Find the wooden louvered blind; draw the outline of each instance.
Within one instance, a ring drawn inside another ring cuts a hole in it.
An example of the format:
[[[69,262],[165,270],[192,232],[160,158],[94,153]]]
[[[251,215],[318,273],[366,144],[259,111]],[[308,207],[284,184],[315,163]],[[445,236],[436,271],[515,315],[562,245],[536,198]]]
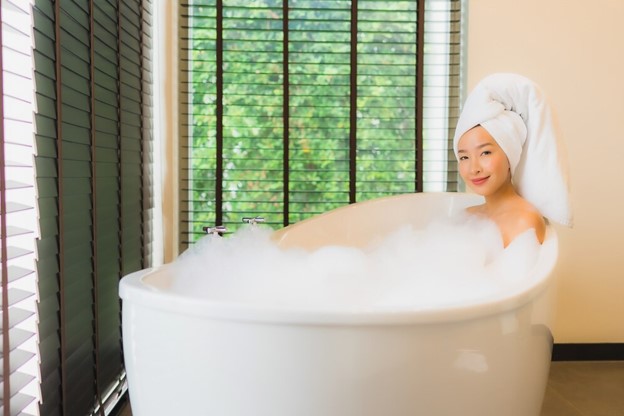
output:
[[[244,217],[260,215],[276,228],[345,204],[392,194],[426,191],[452,191],[457,189],[457,172],[450,142],[459,107],[461,9],[459,0],[331,0],[197,0],[180,2],[181,172],[181,249],[201,235],[203,226],[223,224],[234,230]]]
[[[36,170],[41,236],[37,243],[39,284],[39,327],[41,366],[41,415],[75,415],[102,414],[107,397],[123,388],[124,380],[118,283],[123,275],[149,266],[151,186],[149,180],[151,142],[151,69],[150,56],[151,2],[147,0],[34,0],[36,124]]]

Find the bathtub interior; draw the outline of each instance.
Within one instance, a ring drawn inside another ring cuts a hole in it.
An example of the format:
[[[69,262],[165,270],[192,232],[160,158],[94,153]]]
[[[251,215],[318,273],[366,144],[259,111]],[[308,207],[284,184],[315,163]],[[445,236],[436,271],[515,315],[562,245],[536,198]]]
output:
[[[282,248],[286,249],[295,247],[313,250],[326,245],[340,245],[354,247],[363,247],[375,239],[386,235],[405,225],[411,225],[416,229],[422,228],[434,217],[438,217],[442,215],[451,216],[470,206],[479,204],[483,202],[483,198],[477,194],[459,193],[413,193],[375,199],[342,207],[286,227],[276,231],[273,235],[274,241]]]

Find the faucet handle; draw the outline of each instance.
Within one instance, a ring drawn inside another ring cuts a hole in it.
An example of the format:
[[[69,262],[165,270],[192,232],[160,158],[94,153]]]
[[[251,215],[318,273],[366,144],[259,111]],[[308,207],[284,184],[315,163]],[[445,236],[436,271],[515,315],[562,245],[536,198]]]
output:
[[[219,234],[227,232],[227,228],[225,226],[219,225],[220,226],[209,227],[207,226],[202,228],[203,231],[207,234]]]
[[[257,223],[261,223],[265,221],[266,220],[262,217],[257,216],[255,217],[243,217],[242,220],[244,222],[251,225],[256,225]]]

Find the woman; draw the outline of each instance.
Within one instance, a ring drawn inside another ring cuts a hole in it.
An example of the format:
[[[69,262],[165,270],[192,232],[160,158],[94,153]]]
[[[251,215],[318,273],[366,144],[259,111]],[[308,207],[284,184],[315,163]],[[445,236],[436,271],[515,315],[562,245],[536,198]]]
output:
[[[460,139],[458,145],[459,170],[462,178],[469,187],[476,193],[485,197],[485,204],[468,208],[468,212],[489,218],[495,222],[501,232],[505,248],[516,236],[530,229],[534,229],[540,244],[544,239],[546,226],[543,218],[539,211],[519,195],[512,185],[510,165],[506,155],[490,134],[482,126],[476,126],[464,134]]]
[[[485,198],[485,204],[468,208],[469,213],[480,215],[493,220],[501,232],[505,248],[517,236],[533,228],[540,243],[544,242],[547,218],[571,227],[572,217],[569,202],[566,166],[561,142],[551,110],[538,87],[527,78],[514,74],[494,74],[483,79],[475,88],[466,101],[455,132],[454,149],[459,165],[460,175],[471,190]]]

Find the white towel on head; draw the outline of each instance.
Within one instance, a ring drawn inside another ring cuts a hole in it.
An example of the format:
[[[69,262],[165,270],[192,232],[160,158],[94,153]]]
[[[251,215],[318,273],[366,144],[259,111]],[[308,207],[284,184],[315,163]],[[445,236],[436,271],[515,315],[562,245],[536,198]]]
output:
[[[499,73],[488,76],[479,82],[467,98],[457,124],[454,139],[454,150],[456,155],[459,140],[464,133],[479,124],[488,131],[497,142],[509,159],[514,187],[520,195],[532,204],[548,219],[570,227],[574,224],[570,204],[566,154],[558,127],[551,108],[539,87],[529,79],[520,75],[508,73]]]

